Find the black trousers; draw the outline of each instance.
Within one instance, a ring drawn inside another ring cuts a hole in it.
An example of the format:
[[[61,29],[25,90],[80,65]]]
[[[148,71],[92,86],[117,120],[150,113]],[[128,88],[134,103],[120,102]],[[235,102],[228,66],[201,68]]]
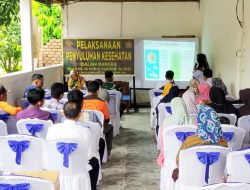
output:
[[[89,171],[90,180],[91,184],[91,190],[96,190],[97,188],[97,183],[99,172],[99,167],[100,169],[99,163],[97,158],[93,157],[89,160],[89,164],[92,166],[92,170]]]
[[[107,146],[108,157],[110,155],[112,147],[113,135],[113,126],[110,124],[106,124],[105,122],[104,126],[104,130],[105,138]]]
[[[100,138],[99,143],[99,150],[100,160],[102,163],[105,148],[105,140],[102,138]]]

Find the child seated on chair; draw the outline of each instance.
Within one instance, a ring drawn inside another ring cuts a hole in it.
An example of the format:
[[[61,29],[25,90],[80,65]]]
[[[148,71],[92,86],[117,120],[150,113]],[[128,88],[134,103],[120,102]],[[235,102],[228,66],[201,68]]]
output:
[[[5,88],[1,83],[0,86],[0,109],[1,109],[5,112],[11,115],[15,115],[22,110],[21,107],[17,107],[11,106],[11,105],[7,103],[7,96],[8,90],[6,89]]]
[[[163,93],[160,95],[165,96],[169,93],[169,92],[171,88],[175,83],[174,82],[174,72],[171,70],[167,70],[169,71],[166,71],[165,77],[167,82],[163,88],[162,86],[163,90]]]
[[[51,87],[51,94],[52,98],[48,100],[45,100],[44,106],[43,107],[45,108],[57,110],[62,110],[63,108],[63,103],[59,102],[63,97],[64,93],[64,85],[61,83],[53,83]]]
[[[27,96],[28,91],[35,88],[39,88],[42,89],[44,81],[44,78],[42,74],[33,74],[31,79],[32,83],[31,85],[26,88],[23,96],[25,99]]]
[[[44,103],[44,101],[45,91],[42,89],[36,88],[28,91],[27,95],[27,99],[30,104],[25,110],[20,111],[17,115],[17,120],[29,118],[35,118],[43,120],[50,120],[54,122],[53,118],[50,112],[45,111],[40,109],[40,107],[42,107]]]

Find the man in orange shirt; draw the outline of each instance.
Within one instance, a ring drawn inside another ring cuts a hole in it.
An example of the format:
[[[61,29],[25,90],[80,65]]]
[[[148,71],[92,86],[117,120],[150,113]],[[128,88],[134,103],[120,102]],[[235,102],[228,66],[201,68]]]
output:
[[[5,88],[1,83],[0,86],[0,109],[1,109],[5,112],[10,114],[11,115],[15,115],[20,111],[22,110],[21,107],[17,107],[11,106],[11,105],[7,103],[7,94],[8,90],[6,89]]]
[[[113,132],[113,127],[110,123],[109,125],[110,120],[110,116],[107,103],[103,100],[98,97],[99,87],[99,83],[95,81],[89,81],[87,82],[88,96],[84,97],[82,109],[93,110],[97,110],[103,113],[104,117],[104,128],[103,132],[104,132],[107,145],[108,154],[109,156],[112,148]]]

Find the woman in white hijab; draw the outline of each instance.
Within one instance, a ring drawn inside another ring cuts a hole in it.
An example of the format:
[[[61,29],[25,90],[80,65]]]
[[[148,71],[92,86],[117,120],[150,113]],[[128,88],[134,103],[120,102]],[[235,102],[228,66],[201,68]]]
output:
[[[198,87],[199,81],[196,79],[192,79],[190,82],[189,89],[182,95],[182,99],[183,99],[187,108],[188,115],[189,114],[197,114],[197,110],[195,102],[195,98],[197,94],[198,95],[199,92]]]

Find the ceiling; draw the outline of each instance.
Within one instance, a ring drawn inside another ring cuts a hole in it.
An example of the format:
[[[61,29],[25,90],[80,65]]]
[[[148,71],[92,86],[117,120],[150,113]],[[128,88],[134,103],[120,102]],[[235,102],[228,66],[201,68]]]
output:
[[[42,3],[50,5],[50,4],[55,3],[64,4],[64,5],[69,3],[78,2],[200,2],[200,0],[154,0],[156,1],[150,0],[37,0],[38,2],[42,2]]]

